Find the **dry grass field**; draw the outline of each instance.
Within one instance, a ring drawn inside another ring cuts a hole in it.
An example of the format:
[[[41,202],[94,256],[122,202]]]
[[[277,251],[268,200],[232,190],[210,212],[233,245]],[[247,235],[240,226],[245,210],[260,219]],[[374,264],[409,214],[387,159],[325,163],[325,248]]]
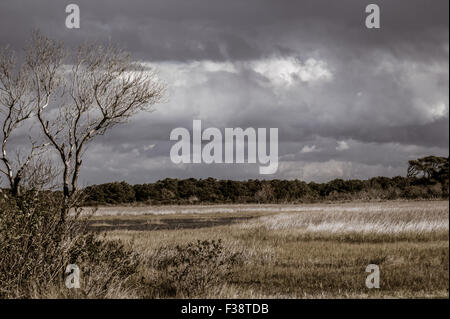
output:
[[[107,239],[120,239],[129,247],[140,254],[143,261],[140,267],[139,278],[134,279],[135,293],[125,297],[161,298],[183,297],[230,298],[449,298],[449,201],[392,201],[386,202],[293,205],[182,206],[172,207],[104,207],[99,209],[91,223],[91,229],[104,232]],[[365,270],[368,263],[380,266],[380,288],[368,289],[365,285],[367,274]]]

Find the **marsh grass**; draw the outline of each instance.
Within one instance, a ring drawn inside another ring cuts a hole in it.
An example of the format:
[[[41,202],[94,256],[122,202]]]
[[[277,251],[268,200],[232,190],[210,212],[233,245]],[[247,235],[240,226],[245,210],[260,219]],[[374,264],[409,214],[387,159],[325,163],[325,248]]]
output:
[[[91,219],[98,223],[120,220],[123,225],[141,223],[164,223],[165,219],[213,220],[225,216],[250,218],[241,220],[237,223],[193,229],[137,230],[112,228],[101,235],[85,233],[77,238],[78,243],[70,241],[71,236],[66,236],[54,251],[51,234],[57,235],[52,226],[52,214],[35,214],[21,215],[24,219],[2,214],[4,230],[1,241],[16,248],[1,248],[3,278],[9,289],[2,292],[4,297],[49,298],[449,298],[449,213],[447,201],[390,202],[353,203],[306,205],[261,205],[261,209],[231,205],[225,213],[211,210],[194,213],[195,207],[181,208],[182,213],[127,215],[128,209],[108,217],[105,211]],[[81,290],[69,290],[64,285],[64,267],[69,261],[81,264]],[[367,264],[377,264],[380,268],[380,289],[368,289],[365,285]],[[27,247],[31,247],[36,257],[16,262],[16,256],[27,256]],[[20,232],[21,238],[12,236],[18,228],[39,226],[30,232]],[[41,222],[28,222],[27,216],[39,218]],[[55,275],[47,279],[48,268]],[[32,266],[34,273],[29,273],[26,268]],[[27,234],[35,234],[31,242]]]
[[[295,212],[282,212],[255,214],[255,218],[239,224],[190,230],[186,229],[149,231],[135,231],[119,230],[107,232],[107,238],[120,239],[149,261],[140,271],[140,276],[144,279],[140,295],[148,298],[195,297],[218,298],[448,298],[449,278],[448,201],[432,202],[389,202],[372,204],[310,205],[306,209],[302,206]],[[169,283],[172,279],[167,279],[167,271],[158,266],[158,262],[177,251],[174,247],[199,241],[221,241],[223,256],[240,255],[242,262],[229,264],[227,272],[215,272],[214,262],[209,266],[199,267],[215,274],[214,279],[199,287],[199,280],[182,280],[183,289],[163,290],[157,283]],[[380,289],[365,288],[366,266],[373,263],[380,266]]]

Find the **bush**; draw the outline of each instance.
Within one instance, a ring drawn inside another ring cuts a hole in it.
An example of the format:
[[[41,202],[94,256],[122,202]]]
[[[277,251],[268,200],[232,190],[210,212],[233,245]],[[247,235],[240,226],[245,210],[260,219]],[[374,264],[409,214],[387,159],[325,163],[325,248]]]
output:
[[[153,261],[153,265],[159,273],[159,277],[156,278],[156,282],[151,283],[152,288],[164,297],[176,297],[180,298],[195,297],[201,297],[205,295],[210,287],[218,283],[225,277],[231,276],[232,268],[242,262],[241,254],[225,250],[221,240],[217,241],[200,241],[180,246],[160,248],[156,254]]]
[[[130,278],[136,271],[138,263],[136,255],[126,250],[119,242],[111,241],[106,241],[95,235],[87,232],[86,217],[80,217],[80,210],[75,208],[65,220],[61,219],[62,206],[61,200],[50,194],[29,192],[19,198],[10,198],[6,193],[0,193],[0,298],[8,298],[83,297],[94,298],[115,297],[118,293],[122,297],[126,297],[130,288],[125,286]],[[76,264],[80,269],[80,289],[66,289],[65,284],[65,269],[68,264]]]

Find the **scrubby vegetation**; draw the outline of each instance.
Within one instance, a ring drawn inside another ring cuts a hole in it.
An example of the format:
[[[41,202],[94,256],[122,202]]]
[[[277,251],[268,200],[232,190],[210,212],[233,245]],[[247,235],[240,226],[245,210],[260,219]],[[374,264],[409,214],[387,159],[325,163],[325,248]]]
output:
[[[133,296],[133,287],[128,284],[130,278],[136,273],[138,262],[136,253],[125,249],[120,241],[104,240],[99,236],[87,231],[86,226],[87,217],[81,217],[77,209],[65,218],[61,220],[61,212],[65,209],[61,203],[61,199],[47,193],[29,191],[18,197],[11,197],[3,192],[0,193],[0,298],[82,297],[86,298],[129,297]],[[65,269],[68,264],[76,264],[80,269],[82,273],[80,278],[82,289],[66,289],[65,284]]]
[[[146,282],[142,287],[145,298],[164,297],[181,297],[185,298],[206,297],[209,293],[208,289],[228,280],[233,270],[242,264],[242,256],[241,252],[233,252],[225,247],[220,239],[216,240],[199,240],[173,246],[166,246],[160,247],[152,254],[152,258],[148,262],[148,266],[155,270],[154,276],[147,278]]]
[[[448,198],[449,185],[448,158],[430,156],[409,162],[408,177],[397,176],[392,178],[384,177],[376,177],[366,180],[348,180],[336,179],[326,183],[305,182],[297,180],[249,180],[245,181],[217,180],[213,178],[201,179],[190,178],[181,180],[168,178],[155,183],[131,185],[125,182],[118,182],[89,186],[84,191],[87,199],[85,203],[89,205],[138,203],[159,205],[168,204],[199,204],[238,203],[302,203],[339,200],[363,200],[380,199],[384,200],[401,199],[437,199]]]

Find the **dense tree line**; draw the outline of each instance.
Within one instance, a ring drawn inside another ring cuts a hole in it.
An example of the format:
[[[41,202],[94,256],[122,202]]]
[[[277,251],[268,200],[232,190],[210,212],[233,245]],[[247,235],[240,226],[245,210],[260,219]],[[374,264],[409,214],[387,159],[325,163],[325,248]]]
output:
[[[397,176],[392,178],[384,177],[376,177],[366,180],[351,180],[335,179],[326,183],[305,182],[298,180],[255,180],[251,179],[246,181],[218,180],[213,178],[201,179],[177,179],[167,178],[154,183],[131,185],[125,182],[116,182],[90,186],[84,189],[87,204],[95,205],[100,204],[123,204],[138,203],[159,205],[168,204],[183,204],[254,203],[289,203],[314,202],[328,200],[348,200],[389,199],[448,198],[448,158],[436,157],[429,157],[409,162],[408,177]]]

